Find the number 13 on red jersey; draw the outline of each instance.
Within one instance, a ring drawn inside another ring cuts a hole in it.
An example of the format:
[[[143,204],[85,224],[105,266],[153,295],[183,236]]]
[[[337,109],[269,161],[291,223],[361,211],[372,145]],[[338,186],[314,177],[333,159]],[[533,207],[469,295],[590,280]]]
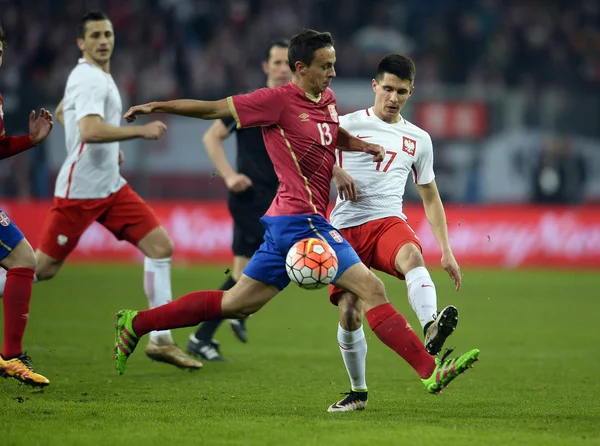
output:
[[[317,123],[317,127],[319,132],[321,143],[323,146],[327,146],[331,144],[333,140],[333,136],[331,133],[330,127],[328,123]]]

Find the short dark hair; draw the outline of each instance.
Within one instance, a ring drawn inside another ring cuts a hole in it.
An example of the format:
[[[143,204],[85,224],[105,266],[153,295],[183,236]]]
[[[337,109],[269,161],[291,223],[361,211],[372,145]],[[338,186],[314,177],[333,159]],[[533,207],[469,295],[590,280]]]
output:
[[[82,18],[78,24],[77,35],[80,39],[85,37],[86,27],[87,23],[91,21],[98,21],[109,20],[108,16],[103,12],[98,10],[94,10],[89,12]]]
[[[5,31],[2,25],[0,23],[0,41],[3,45],[3,47],[4,49],[7,45],[7,43],[5,39],[6,37]]]
[[[414,82],[416,69],[414,62],[409,57],[394,53],[391,53],[382,58],[377,67],[376,80],[380,81],[385,73],[388,73],[396,76],[401,79],[410,81],[412,86]]]
[[[271,49],[274,48],[284,48],[288,49],[290,44],[289,40],[285,39],[278,39],[273,41],[272,41],[267,48],[264,56],[264,60],[268,62],[270,58],[271,54]]]
[[[291,39],[288,53],[289,65],[292,72],[296,72],[295,64],[298,60],[308,66],[311,64],[314,59],[314,54],[317,50],[334,45],[334,40],[332,36],[329,32],[320,32],[310,29],[305,28],[298,34],[292,37]]]

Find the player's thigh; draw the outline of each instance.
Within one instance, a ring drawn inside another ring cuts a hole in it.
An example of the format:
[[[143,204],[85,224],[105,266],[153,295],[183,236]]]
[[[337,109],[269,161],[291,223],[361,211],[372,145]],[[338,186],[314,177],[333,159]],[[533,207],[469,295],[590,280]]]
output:
[[[389,302],[386,296],[385,289],[382,281],[362,263],[358,263],[345,270],[337,280],[335,285],[359,297],[363,301],[364,311],[368,311],[375,307]]]
[[[222,314],[228,317],[246,317],[258,311],[275,296],[280,292],[276,286],[256,280],[242,273],[239,281],[229,290],[225,291],[223,297],[221,305]]]
[[[6,269],[20,267],[24,268],[35,269],[36,265],[35,256],[31,246],[20,230],[9,218],[3,211],[0,211],[0,265]]]
[[[159,219],[150,206],[127,184],[111,196],[110,207],[97,221],[110,231],[118,240],[125,240],[137,247],[145,237],[151,235],[144,245],[144,249],[154,256],[158,254],[164,254],[160,258],[169,257],[169,253],[173,252],[173,243],[164,230],[154,231],[161,227]],[[142,250],[146,256],[148,254]]]
[[[63,262],[75,248],[81,236],[84,232],[106,209],[108,201],[104,199],[82,200],[69,200],[55,197],[53,206],[50,211],[43,228],[41,238],[38,248],[37,249],[58,262]]]
[[[371,266],[375,269],[400,278],[404,280],[404,274],[419,265],[415,264],[420,260],[422,261],[420,241],[413,230],[403,219],[396,217],[390,217],[383,220],[379,231],[379,235],[374,244],[373,256]]]

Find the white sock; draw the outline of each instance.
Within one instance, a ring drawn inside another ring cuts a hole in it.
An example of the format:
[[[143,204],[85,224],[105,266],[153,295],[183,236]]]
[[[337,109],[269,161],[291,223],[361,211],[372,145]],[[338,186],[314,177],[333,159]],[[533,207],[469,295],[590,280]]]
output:
[[[337,338],[340,349],[351,383],[351,389],[355,391],[367,391],[366,378],[366,366],[367,344],[362,325],[358,330],[352,331],[348,331],[344,329],[338,323],[338,329]]]
[[[437,312],[437,298],[435,286],[426,267],[416,267],[408,272],[405,276],[408,293],[408,299],[421,324],[422,328],[429,322],[435,319]]]
[[[7,270],[4,270],[6,269],[0,267],[0,297],[2,297],[3,296],[6,282],[7,274]],[[33,281],[34,283],[38,281],[37,275],[34,275],[34,279]]]
[[[153,259],[146,257],[144,261],[144,290],[148,298],[150,308],[155,308],[165,304],[171,302],[172,298],[171,283],[171,258],[159,259]],[[162,330],[160,331],[153,331],[149,334],[151,342],[161,345],[174,343],[170,330]]]

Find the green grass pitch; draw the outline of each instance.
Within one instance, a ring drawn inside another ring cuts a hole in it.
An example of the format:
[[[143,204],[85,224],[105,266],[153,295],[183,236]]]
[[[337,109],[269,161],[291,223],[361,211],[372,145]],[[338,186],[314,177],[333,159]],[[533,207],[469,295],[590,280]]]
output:
[[[370,399],[366,412],[328,414],[325,409],[350,387],[336,342],[337,310],[329,304],[326,290],[307,292],[291,286],[248,322],[250,341],[246,346],[235,340],[225,324],[217,334],[229,363],[207,363],[202,371],[190,373],[148,360],[143,353],[144,340],[130,361],[125,376],[117,376],[112,358],[114,312],[121,308],[145,309],[141,266],[67,265],[53,281],[35,285],[25,346],[37,369],[53,382],[43,392],[22,386],[13,380],[0,380],[0,444],[5,445],[349,445],[422,445],[447,444],[498,445],[600,445],[600,349],[598,345],[600,304],[600,274],[596,271],[464,271],[464,288],[457,294],[443,272],[434,271],[440,307],[453,302],[460,310],[460,324],[448,344],[457,347],[457,353],[476,346],[482,355],[474,369],[459,378],[440,396],[427,395],[415,373],[366,328],[369,345],[367,371]],[[197,289],[217,288],[223,280],[225,268],[174,268],[173,296]],[[420,326],[408,304],[404,283],[384,277],[390,299],[415,327]],[[175,331],[176,340],[184,348],[190,328]]]

